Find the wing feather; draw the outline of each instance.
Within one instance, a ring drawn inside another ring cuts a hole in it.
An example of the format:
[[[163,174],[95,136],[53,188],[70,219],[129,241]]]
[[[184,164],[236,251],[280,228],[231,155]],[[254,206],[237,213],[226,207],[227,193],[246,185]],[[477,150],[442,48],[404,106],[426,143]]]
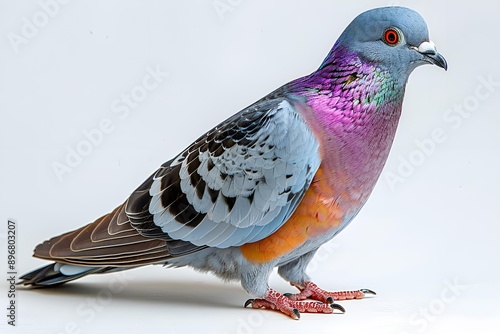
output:
[[[276,231],[294,211],[320,165],[319,144],[301,116],[293,107],[293,103],[284,99],[265,99],[233,116],[202,136],[174,159],[162,165],[152,177],[149,183],[149,205],[144,198],[146,189],[143,185],[138,190],[142,196],[133,193],[127,205],[126,212],[132,226],[145,236],[153,234],[157,237],[185,241],[198,246],[229,247],[259,240]],[[137,205],[134,199],[140,199],[144,205]]]

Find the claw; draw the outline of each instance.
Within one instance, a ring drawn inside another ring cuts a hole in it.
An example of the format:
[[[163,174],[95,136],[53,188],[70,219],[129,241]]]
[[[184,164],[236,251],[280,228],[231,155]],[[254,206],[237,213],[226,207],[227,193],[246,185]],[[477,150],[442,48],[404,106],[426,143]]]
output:
[[[338,304],[333,303],[329,305],[331,306],[330,307],[334,309],[334,310],[336,309],[342,312],[343,313],[347,312],[346,311],[344,307]]]
[[[333,304],[334,303],[334,299],[332,297],[328,297],[326,300],[326,303],[329,304]]]
[[[374,290],[366,289],[360,289],[359,291],[365,294],[368,294],[377,295],[376,292],[372,291]]]
[[[254,299],[249,299],[245,302],[244,307],[245,308],[253,303]]]
[[[292,293],[283,293],[283,296],[290,298],[288,297],[292,296]]]
[[[301,312],[306,313],[318,313],[329,314],[334,313],[336,309],[343,313],[345,312],[345,309],[340,305],[333,303],[324,303],[317,300],[308,301],[294,300],[283,295],[274,290],[269,288],[266,294],[263,298],[253,299],[249,299],[245,302],[244,307],[251,305],[253,309],[263,309],[280,311],[295,320],[299,320],[301,316]],[[295,298],[295,295],[291,296]],[[321,298],[324,300],[327,298]]]

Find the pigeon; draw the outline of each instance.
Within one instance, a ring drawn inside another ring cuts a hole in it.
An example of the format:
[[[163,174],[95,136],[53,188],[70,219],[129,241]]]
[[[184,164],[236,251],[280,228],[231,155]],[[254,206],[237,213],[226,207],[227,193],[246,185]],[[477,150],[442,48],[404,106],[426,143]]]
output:
[[[408,8],[393,6],[369,10],[357,16],[346,28],[316,71],[286,84],[227,119],[200,137],[179,154],[159,167],[124,202],[109,213],[78,229],[50,239],[35,247],[33,256],[54,262],[21,277],[21,284],[31,287],[53,287],[92,274],[110,273],[153,264],[169,267],[189,267],[214,274],[222,279],[240,281],[243,288],[254,298],[247,301],[244,307],[279,311],[297,320],[301,313],[333,313],[346,311],[336,300],[361,299],[374,291],[367,289],[331,292],[318,287],[304,271],[320,246],[333,238],[351,222],[368,199],[386,162],[400,118],[406,83],[411,72],[420,65],[433,64],[447,70],[447,62],[430,40],[426,23],[418,13]],[[299,291],[294,294],[282,294],[269,286],[269,277],[276,266],[280,276]]]

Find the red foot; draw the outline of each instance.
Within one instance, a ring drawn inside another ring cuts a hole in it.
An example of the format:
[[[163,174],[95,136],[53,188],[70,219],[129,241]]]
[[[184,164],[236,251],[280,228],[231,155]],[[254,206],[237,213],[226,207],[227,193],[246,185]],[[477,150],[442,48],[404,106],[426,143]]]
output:
[[[287,294],[287,297],[294,301],[298,301],[306,299],[311,299],[319,301],[326,303],[333,303],[333,301],[343,300],[358,299],[363,299],[365,296],[365,294],[371,294],[376,295],[376,293],[371,290],[367,289],[363,289],[350,291],[346,291],[332,292],[326,291],[320,288],[314,283],[308,280],[303,286],[300,286],[292,283],[292,285],[298,288],[301,292],[297,294]]]
[[[253,308],[257,309],[261,308],[265,309],[278,310],[294,319],[300,319],[300,312],[307,313],[333,313],[335,309],[345,312],[344,308],[338,304],[328,303],[321,303],[314,301],[310,301],[306,302],[293,300],[283,295],[272,289],[269,289],[266,295],[263,299],[250,299],[245,303],[245,307],[251,304]]]

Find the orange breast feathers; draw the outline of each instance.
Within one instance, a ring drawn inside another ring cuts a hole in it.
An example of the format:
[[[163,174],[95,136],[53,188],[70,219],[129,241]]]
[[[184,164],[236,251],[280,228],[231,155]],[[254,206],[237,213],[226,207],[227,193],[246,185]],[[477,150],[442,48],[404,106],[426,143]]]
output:
[[[342,221],[343,213],[335,200],[338,195],[327,182],[322,167],[320,166],[310,186],[296,210],[286,223],[271,235],[259,241],[239,246],[243,255],[248,261],[256,263],[263,263],[277,258],[292,251],[310,238],[339,226]]]

